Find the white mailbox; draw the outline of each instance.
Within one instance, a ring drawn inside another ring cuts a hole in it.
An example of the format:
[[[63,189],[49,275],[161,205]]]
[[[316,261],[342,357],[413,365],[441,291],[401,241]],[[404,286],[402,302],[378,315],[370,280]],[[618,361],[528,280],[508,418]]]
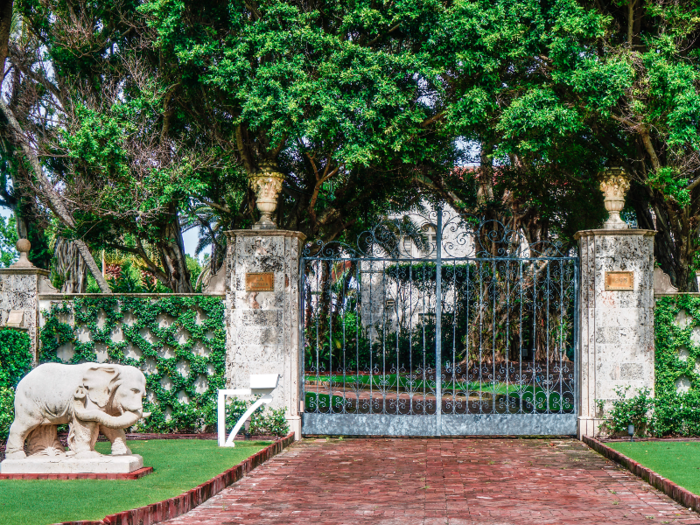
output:
[[[250,376],[250,386],[253,395],[262,395],[271,393],[278,385],[279,378],[279,374],[259,374]]]
[[[235,447],[234,439],[238,432],[245,422],[255,411],[259,407],[264,404],[269,404],[272,400],[271,392],[278,386],[279,374],[258,374],[250,376],[250,388],[244,389],[223,389],[218,391],[218,442],[219,446],[224,446]],[[225,431],[226,406],[225,402],[227,397],[242,396],[248,396],[250,395],[262,395],[243,415],[236,424],[228,438],[226,438]]]

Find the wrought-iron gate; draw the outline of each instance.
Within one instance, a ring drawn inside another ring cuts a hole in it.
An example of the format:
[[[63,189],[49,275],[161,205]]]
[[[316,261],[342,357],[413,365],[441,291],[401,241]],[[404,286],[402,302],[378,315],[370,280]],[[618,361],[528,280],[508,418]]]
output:
[[[399,220],[387,220],[360,236],[354,248],[340,243],[307,247],[301,260],[301,312],[303,435],[564,435],[576,433],[577,384],[576,377],[578,258],[563,254],[555,244],[529,245],[520,232],[512,231],[496,220],[470,226],[457,217],[439,209],[426,216],[412,212]]]

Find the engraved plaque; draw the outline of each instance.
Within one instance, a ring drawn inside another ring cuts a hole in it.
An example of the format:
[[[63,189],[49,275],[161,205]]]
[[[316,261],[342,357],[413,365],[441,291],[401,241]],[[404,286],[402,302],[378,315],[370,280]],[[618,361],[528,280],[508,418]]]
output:
[[[605,291],[632,291],[634,288],[634,274],[630,271],[614,271],[605,273]]]
[[[268,291],[274,291],[274,273],[270,272],[264,273],[246,273],[246,291],[253,291],[257,292]]]

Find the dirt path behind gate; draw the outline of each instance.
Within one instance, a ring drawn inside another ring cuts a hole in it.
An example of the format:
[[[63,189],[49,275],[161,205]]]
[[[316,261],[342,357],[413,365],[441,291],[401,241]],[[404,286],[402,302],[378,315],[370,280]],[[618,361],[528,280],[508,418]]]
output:
[[[172,525],[374,524],[381,525],[466,525],[577,524],[612,525],[646,523],[700,525],[700,515],[684,509],[672,500],[575,440],[511,439],[358,439],[330,440],[303,440],[254,471],[250,475],[189,513],[165,523]]]

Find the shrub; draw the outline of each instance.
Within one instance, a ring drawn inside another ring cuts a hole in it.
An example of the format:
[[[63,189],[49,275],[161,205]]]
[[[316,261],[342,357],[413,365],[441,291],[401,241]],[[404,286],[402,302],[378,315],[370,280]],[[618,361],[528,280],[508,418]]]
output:
[[[643,436],[648,434],[657,437],[670,436],[670,435],[687,437],[700,435],[700,393],[691,390],[685,393],[663,393],[655,398],[649,397],[649,391],[645,389],[632,398],[626,398],[627,389],[616,391],[620,398],[614,401],[611,410],[605,415],[608,419],[602,426],[604,430],[613,435],[627,435],[627,425],[633,424],[635,428],[635,435]]]
[[[286,436],[289,431],[289,427],[285,417],[286,409],[266,409],[262,405],[251,415],[249,432],[253,435],[272,435],[280,437]],[[230,433],[235,425],[254,401],[244,401],[236,398],[232,398],[227,402],[226,411],[226,418],[227,424],[226,433]]]
[[[607,416],[609,418],[602,426],[605,431],[612,435],[627,435],[629,424],[634,425],[635,435],[645,436],[652,425],[654,400],[650,395],[650,390],[645,388],[641,390],[635,397],[627,398],[629,387],[620,388],[615,391],[620,398],[612,402],[612,407]]]
[[[289,432],[289,427],[286,418],[286,408],[282,408],[280,409],[271,409],[254,418],[251,422],[251,433],[253,434],[272,435],[280,437],[286,436]]]
[[[683,394],[671,393],[662,394],[654,400],[653,433],[657,436],[673,435],[682,436],[700,436],[700,393],[692,390]]]
[[[33,357],[31,349],[31,341],[27,332],[10,329],[4,329],[0,331],[0,387],[10,387],[14,388],[20,380],[31,368]]]
[[[9,433],[9,429],[14,419],[14,391],[12,388],[0,386],[0,440],[6,440]]]

